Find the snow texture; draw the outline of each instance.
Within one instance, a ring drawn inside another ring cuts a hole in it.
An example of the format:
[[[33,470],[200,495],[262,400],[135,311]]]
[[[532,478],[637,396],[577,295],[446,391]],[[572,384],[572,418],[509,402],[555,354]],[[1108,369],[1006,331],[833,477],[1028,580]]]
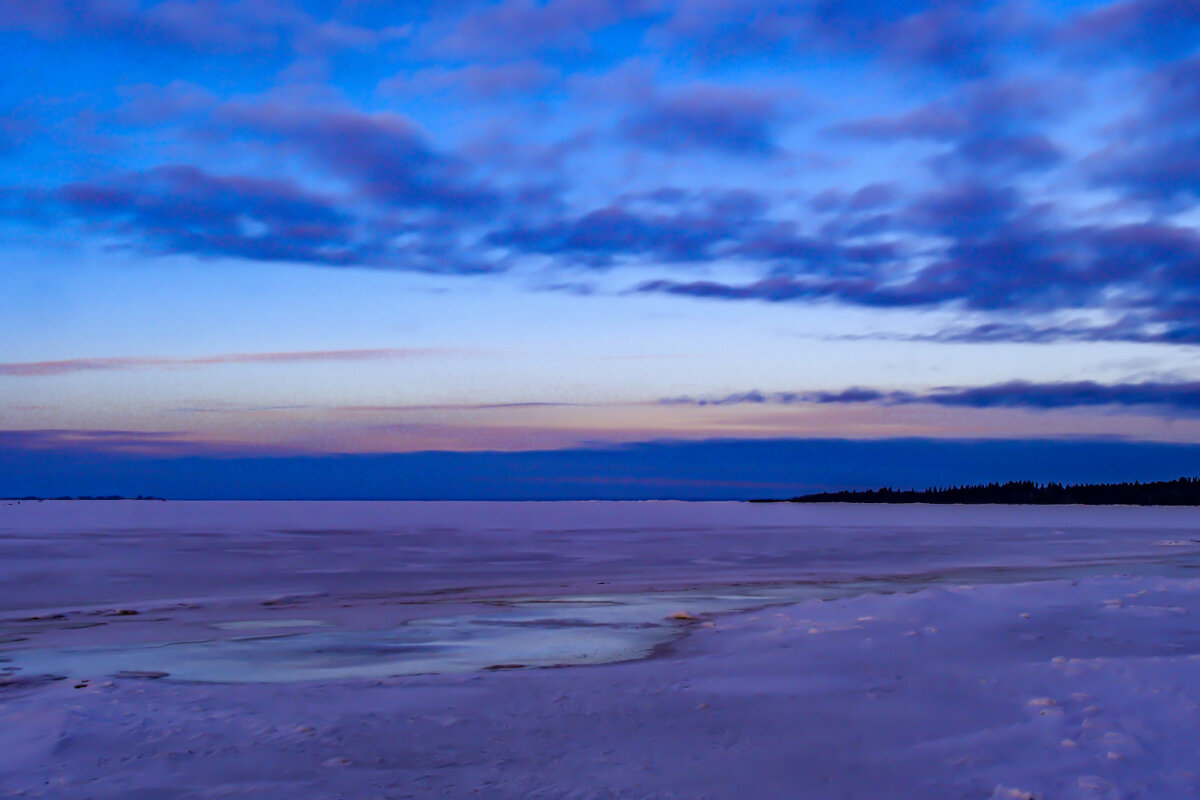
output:
[[[1200,512],[1191,509],[797,506],[661,503],[45,503],[0,505],[0,797],[125,799],[286,798],[290,800],[404,798],[840,798],[1185,798],[1200,794]]]

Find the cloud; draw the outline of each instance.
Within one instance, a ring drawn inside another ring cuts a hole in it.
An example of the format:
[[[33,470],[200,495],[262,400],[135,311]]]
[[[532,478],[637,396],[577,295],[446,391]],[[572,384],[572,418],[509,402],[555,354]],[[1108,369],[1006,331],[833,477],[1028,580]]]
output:
[[[1029,79],[993,78],[974,81],[957,90],[952,96],[892,115],[880,115],[842,122],[827,128],[832,136],[887,143],[910,140],[923,141],[950,146],[933,164],[944,170],[962,166],[966,174],[978,176],[980,169],[996,169],[1009,176],[1015,171],[1041,170],[1058,165],[1066,155],[1040,128],[1048,122],[1063,116],[1067,108],[1078,102],[1078,90],[1063,79],[1034,81]]]
[[[456,274],[477,274],[506,268],[496,253],[472,249],[478,234],[500,213],[521,214],[554,199],[543,188],[519,183],[502,191],[489,185],[467,159],[434,149],[424,131],[406,116],[390,112],[369,113],[295,92],[222,102],[209,109],[207,99],[187,85],[171,85],[159,91],[138,90],[120,115],[171,120],[182,113],[196,139],[277,161],[283,156],[297,159],[324,188],[318,193],[291,180],[249,175],[215,175],[193,165],[168,165],[60,187],[41,193],[96,230],[139,242],[151,252],[238,257],[255,260],[288,261],[334,266],[355,265]],[[39,194],[11,195],[0,209],[20,218],[39,205]]]
[[[285,0],[162,0],[153,3],[140,0],[6,0],[0,20],[0,30],[19,31],[48,40],[111,39],[129,46],[171,48],[200,52],[233,53],[255,53],[288,47],[300,53],[311,54],[331,50],[368,47],[401,35],[394,27],[366,29],[333,19],[319,20],[299,5]]]
[[[347,57],[327,73],[298,75],[279,56],[316,52],[322,38],[355,52],[396,34],[394,9],[374,3],[296,4],[270,0],[46,0],[14,0],[4,25],[58,42],[52,47],[9,36],[17,45],[64,53],[79,40],[146,36],[146,43],[196,50],[246,47],[269,58],[238,60],[140,52],[112,68],[137,78],[97,99],[44,99],[46,136],[12,135],[0,116],[0,151],[14,141],[28,186],[0,187],[0,215],[42,237],[61,218],[72,236],[147,253],[467,274],[537,269],[540,285],[573,285],[577,267],[639,269],[637,291],[714,298],[969,311],[978,336],[1060,337],[1113,336],[1135,341],[1189,341],[1198,327],[1188,316],[1200,303],[1195,232],[1179,217],[1200,189],[1200,61],[1152,62],[1095,81],[1049,50],[1013,48],[1036,28],[1055,25],[1049,13],[1004,2],[776,0],[745,4],[727,0],[491,0],[414,9],[408,60]],[[1165,19],[1173,7],[1161,0],[1135,0],[1070,18],[1079,31],[1118,31],[1111,19]],[[1106,331],[1039,329],[1032,317],[1081,308],[1124,324]],[[827,96],[796,113],[796,95],[786,90],[818,63],[844,73],[844,82],[813,85]],[[65,149],[50,118],[94,132],[94,147]],[[814,115],[863,108],[898,110],[823,126]],[[1136,87],[1125,106],[1109,103],[1109,79]],[[737,71],[692,57],[738,55]],[[1079,157],[1108,135],[1111,144],[1081,163]],[[916,162],[878,145],[901,142]],[[869,99],[852,84],[871,79]]]
[[[451,91],[460,92],[473,99],[489,100],[533,94],[553,86],[561,77],[557,70],[539,61],[526,60],[504,64],[471,64],[455,68],[435,67],[420,70],[413,74],[395,76],[380,83],[378,89],[384,95],[402,97]]]
[[[90,453],[178,455],[185,455],[214,450],[191,440],[189,432],[113,430],[61,429],[32,429],[28,430],[0,430],[0,449],[9,452]]]
[[[1200,8],[1191,0],[1119,0],[1100,7],[1079,12],[1063,24],[1057,32],[1057,40],[1071,49],[1108,61],[1115,56],[1131,56],[1154,59],[1166,59],[1188,53],[1200,43]]]
[[[494,410],[510,410],[556,408],[596,408],[599,404],[587,403],[533,401],[523,402],[462,403],[390,405],[342,406],[325,407],[328,411],[344,413],[362,413],[371,414],[385,412],[434,411],[441,412],[468,412]]]
[[[944,103],[934,103],[893,115],[880,115],[844,122],[831,127],[830,132],[836,135],[853,137],[873,141],[889,142],[909,139],[943,141],[953,140],[972,131],[972,119],[961,110],[951,107]]]
[[[368,113],[347,107],[324,107],[278,100],[228,103],[216,115],[229,134],[252,132],[287,149],[298,152],[335,175],[349,181],[372,200],[402,207],[479,213],[498,201],[496,193],[474,179],[467,163],[433,149],[421,129],[407,117],[391,112]]]
[[[1046,136],[1038,134],[1024,134],[1018,135],[998,134],[974,136],[962,142],[953,155],[972,165],[1008,170],[1010,174],[1015,171],[1043,170],[1056,165],[1065,159],[1061,149]]]
[[[71,492],[63,490],[63,482],[90,468],[86,465],[113,459],[128,464],[127,459],[165,459],[181,462],[191,459],[213,458],[218,462],[239,457],[254,459],[292,455],[298,452],[295,447],[205,440],[192,431],[155,431],[88,429],[20,429],[0,431],[0,462],[6,462],[9,468],[18,463],[29,469],[45,468],[49,463],[52,476],[42,490],[12,491],[9,496],[39,496],[135,494],[148,492],[134,480],[127,489]]]
[[[699,0],[677,5],[674,15],[661,26],[662,35],[671,41],[686,43],[707,59],[807,50],[814,47],[828,51],[869,53],[896,64],[935,69],[949,74],[970,77],[988,73],[1003,42],[1020,33],[1017,23],[1000,3],[972,1],[955,3],[902,0],[898,2],[871,2],[867,0],[773,0],[748,4],[733,0]]]
[[[1088,381],[1041,384],[1015,381],[991,386],[938,390],[923,396],[915,396],[908,402],[927,402],[939,405],[978,408],[1010,407],[1044,409],[1108,406],[1129,408],[1151,406],[1174,412],[1197,413],[1200,409],[1200,382],[1174,383],[1145,382],[1141,383],[1103,384]]]
[[[621,133],[631,142],[668,153],[676,153],[694,150],[709,150],[744,156],[763,156],[776,154],[775,129],[786,117],[781,98],[759,90],[700,84],[686,87],[665,95],[656,95],[645,99],[638,108],[627,115],[621,124]]]
[[[1038,344],[1069,342],[1130,342],[1179,345],[1200,344],[1200,325],[1189,327],[1185,325],[1170,327],[1155,322],[1144,315],[1129,313],[1113,322],[1100,324],[1084,321],[1071,321],[1062,323],[1042,322],[987,322],[971,325],[960,325],[925,334],[878,334],[844,337],[851,339],[878,339],[948,343],[993,343],[1004,342]]]
[[[912,282],[896,287],[881,286],[865,279],[801,279],[779,276],[766,278],[744,284],[727,284],[716,281],[676,281],[663,279],[644,282],[636,287],[635,291],[643,293],[662,293],[699,298],[733,300],[759,300],[771,302],[830,299],[852,304],[874,307],[894,307],[932,305],[948,301],[953,293],[946,291],[935,291]]]
[[[749,404],[813,404],[818,405],[870,403],[888,405],[926,404],[980,409],[1003,408],[1023,408],[1041,410],[1087,407],[1116,407],[1130,409],[1148,408],[1176,414],[1200,415],[1200,382],[1152,382],[1105,384],[1088,381],[1049,383],[1013,381],[977,387],[944,387],[923,392],[895,391],[858,387],[836,392],[821,391],[764,393],[756,390],[715,397],[697,398],[687,396],[662,399],[661,404],[673,405],[719,406]]]
[[[836,393],[824,392],[779,392],[765,393],[758,390],[728,394],[722,396],[697,398],[689,396],[682,396],[661,399],[659,403],[665,405],[722,406],[751,404],[755,405],[808,403],[815,404],[852,403],[877,402],[894,398],[897,393],[885,393],[877,390],[861,388],[851,388]]]
[[[180,80],[175,80],[163,86],[140,84],[122,87],[118,90],[126,102],[116,111],[116,117],[121,123],[134,126],[153,126],[173,123],[210,110],[219,104],[219,99],[215,94],[200,85]]]
[[[1084,165],[1096,183],[1121,189],[1131,196],[1159,204],[1190,203],[1200,199],[1200,55],[1158,68],[1142,78],[1139,88],[1144,90],[1139,114],[1119,127],[1117,142],[1089,159]]]
[[[651,0],[501,0],[477,9],[470,9],[453,23],[448,33],[436,40],[432,46],[434,53],[445,56],[484,58],[528,56],[539,52],[587,50],[594,35],[607,28],[649,13],[657,4]]]
[[[10,30],[22,30],[46,38],[110,37],[134,40],[142,44],[155,43],[201,49],[211,48],[239,51],[278,45],[280,32],[308,19],[304,13],[272,0],[243,0],[227,3],[210,0],[166,0],[148,5],[122,0],[12,0],[5,4],[4,26]]]
[[[31,219],[32,211],[63,210],[90,230],[136,242],[150,252],[409,269],[465,274],[502,270],[529,254],[547,257],[553,267],[737,262],[761,266],[759,275],[741,283],[664,276],[642,282],[635,291],[732,300],[827,301],[872,307],[953,307],[982,312],[1040,313],[1053,310],[1091,308],[1127,318],[1127,324],[1106,334],[1134,341],[1191,341],[1197,328],[1188,313],[1200,300],[1200,239],[1189,227],[1162,222],[1075,226],[1049,201],[1032,205],[1016,187],[987,174],[960,181],[943,179],[923,193],[905,195],[893,183],[883,182],[820,194],[810,206],[827,218],[810,231],[758,191],[664,188],[615,196],[610,202],[577,211],[568,209],[560,189],[529,184],[499,188],[469,159],[435,150],[422,130],[405,116],[278,98],[223,103],[211,123],[231,144],[246,141],[299,157],[342,185],[342,194],[317,193],[288,180],[213,174],[189,165],[164,166],[46,190],[0,192],[0,203],[10,217]],[[1022,119],[1044,119],[1043,101],[1007,84],[970,91]],[[1042,147],[1017,144],[1021,156],[971,153],[971,159],[1015,166],[1012,158],[1041,158]],[[1180,114],[1186,100],[1164,88],[1160,114]],[[996,139],[989,143],[1005,153],[1014,140]],[[1158,82],[1180,83],[1163,74]]]
[[[728,237],[731,231],[717,219],[678,215],[650,217],[636,214],[619,207],[609,207],[589,212],[577,218],[558,221],[537,227],[512,228],[489,234],[488,241],[492,244],[529,252],[565,256],[580,255],[592,266],[609,265],[615,257],[649,255],[668,261],[692,260],[703,257],[712,245]]]
[[[338,265],[361,263],[366,260],[370,248],[357,241],[353,223],[329,198],[311,193],[287,181],[240,176],[215,176],[188,165],[160,166],[142,173],[121,174],[105,181],[69,184],[55,191],[54,198],[79,219],[107,232],[131,235],[154,251],[212,256],[231,256],[264,261],[294,261]]]
[[[811,272],[826,275],[858,275],[902,258],[896,247],[889,243],[851,243],[824,236],[804,234],[791,222],[773,220],[769,203],[759,194],[744,190],[689,192],[665,189],[654,192],[624,195],[615,204],[573,217],[561,217],[537,226],[518,224],[489,233],[487,243],[521,252],[549,255],[595,267],[640,260],[661,263],[681,263],[732,258],[768,264],[779,273]],[[865,195],[854,194],[850,202],[866,209],[887,201],[891,193],[886,187],[868,186]]]
[[[536,226],[518,224],[492,232],[486,240],[490,244],[524,252],[569,257],[592,266],[606,266],[623,257],[647,257],[666,262],[688,261],[710,258],[719,244],[732,242],[746,231],[760,225],[765,205],[756,194],[744,191],[691,193],[667,191],[661,193],[624,197],[619,203],[574,217],[561,218]]]
[[[896,197],[896,187],[890,183],[872,183],[858,189],[848,198],[847,207],[852,211],[865,211],[891,205]]]
[[[145,356],[85,358],[52,361],[0,363],[0,377],[33,377],[56,376],[83,372],[167,368],[184,368],[236,364],[277,364],[319,362],[347,362],[402,359],[437,355],[455,351],[442,348],[385,348],[373,349],[317,351],[295,351],[223,354],[197,357],[165,357]]]
[[[1107,226],[1095,225],[1071,227],[1059,220],[1052,205],[1028,206],[1017,192],[978,184],[964,184],[919,196],[894,214],[892,245],[851,246],[836,237],[794,242],[809,254],[786,264],[775,264],[772,274],[742,283],[664,278],[642,282],[634,291],[729,300],[793,301],[822,300],[872,307],[954,307],[982,312],[1033,314],[1056,310],[1089,308],[1127,317],[1125,326],[1108,331],[1110,335],[1124,334],[1130,340],[1189,340],[1195,333],[1194,311],[1200,303],[1200,236],[1189,226],[1150,222]],[[923,239],[920,261],[909,257]],[[941,244],[929,245],[929,235]]]

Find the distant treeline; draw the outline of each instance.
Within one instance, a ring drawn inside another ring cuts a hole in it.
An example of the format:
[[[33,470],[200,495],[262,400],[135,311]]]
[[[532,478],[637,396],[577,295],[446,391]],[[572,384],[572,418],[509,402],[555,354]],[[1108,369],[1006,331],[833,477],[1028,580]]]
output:
[[[759,502],[829,503],[833,502],[860,503],[997,504],[1049,505],[1066,504],[1095,505],[1133,505],[1200,506],[1200,478],[1180,478],[1164,482],[1065,485],[1054,483],[1041,484],[1031,481],[1024,481],[913,490],[895,490],[887,487],[875,490],[829,492],[806,495],[780,500],[752,500]]]
[[[91,501],[100,500],[134,500],[163,501],[165,498],[160,497],[139,495],[135,497],[129,497],[118,495],[109,495],[107,496],[70,496],[48,497],[30,496],[18,497],[0,498],[0,500],[7,501],[38,501],[53,500],[57,501],[70,500],[87,500]]]

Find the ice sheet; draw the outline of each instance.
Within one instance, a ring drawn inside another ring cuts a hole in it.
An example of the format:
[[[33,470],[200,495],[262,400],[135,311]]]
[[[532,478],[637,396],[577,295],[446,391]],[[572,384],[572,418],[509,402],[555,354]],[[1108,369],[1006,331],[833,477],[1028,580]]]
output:
[[[485,796],[495,798],[1182,798],[1200,795],[1200,580],[1200,514],[1190,509],[797,507],[724,504],[177,504],[70,504],[0,509],[0,684],[0,794],[63,798],[376,798]]]

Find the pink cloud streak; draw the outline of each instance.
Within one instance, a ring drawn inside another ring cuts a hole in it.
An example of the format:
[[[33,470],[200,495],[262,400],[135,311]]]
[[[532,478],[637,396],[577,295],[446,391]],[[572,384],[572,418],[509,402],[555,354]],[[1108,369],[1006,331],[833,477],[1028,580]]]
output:
[[[230,364],[268,364],[318,362],[387,360],[429,356],[458,352],[450,348],[385,348],[318,351],[302,351],[222,354],[187,358],[174,357],[140,356],[84,358],[48,361],[0,363],[0,376],[23,377],[56,376],[81,372],[165,368],[183,368]]]

